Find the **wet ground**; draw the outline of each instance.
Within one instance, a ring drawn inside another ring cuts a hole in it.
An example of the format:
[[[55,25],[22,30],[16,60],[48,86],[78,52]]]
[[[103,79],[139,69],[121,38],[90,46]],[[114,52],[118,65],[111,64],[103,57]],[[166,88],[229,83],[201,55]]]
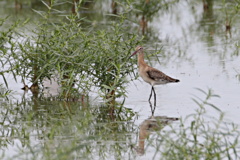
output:
[[[161,10],[153,19],[148,26],[149,30],[149,35],[154,37],[142,45],[145,49],[145,56],[157,47],[163,49],[159,57],[160,63],[155,59],[148,60],[148,63],[169,75],[180,80],[180,83],[157,86],[155,88],[157,95],[157,103],[154,116],[163,116],[179,118],[184,118],[188,115],[194,113],[198,106],[191,98],[200,98],[205,99],[205,95],[196,88],[206,91],[210,90],[221,97],[213,98],[209,101],[225,113],[225,122],[240,124],[240,102],[239,98],[240,92],[240,58],[238,54],[240,42],[239,37],[240,24],[239,15],[236,15],[233,21],[231,32],[226,32],[225,23],[225,13],[218,8],[222,7],[220,2],[214,2],[213,7],[207,10],[203,9],[202,1],[181,1],[167,12]],[[139,142],[138,137],[148,118],[152,116],[151,108],[148,98],[151,90],[151,86],[147,84],[140,78],[128,84],[127,90],[129,95],[125,100],[125,107],[130,109],[138,114],[133,116],[127,121],[128,116],[124,116],[123,121],[115,122],[109,122],[103,121],[104,117],[97,120],[98,125],[94,125],[96,121],[93,113],[105,112],[92,107],[86,111],[83,104],[67,104],[55,102],[47,102],[36,103],[31,101],[32,94],[28,92],[24,95],[19,83],[15,83],[13,79],[9,75],[8,79],[10,83],[9,87],[13,92],[13,102],[22,102],[17,105],[19,111],[15,110],[11,116],[15,113],[21,117],[0,118],[5,122],[5,128],[1,126],[2,138],[10,139],[4,144],[8,147],[4,149],[6,157],[12,157],[11,155],[17,155],[23,152],[23,158],[25,148],[30,156],[25,157],[32,158],[31,149],[41,150],[40,153],[44,152],[41,148],[49,148],[63,144],[65,146],[71,145],[76,137],[79,141],[80,147],[85,146],[83,156],[74,156],[80,159],[89,152],[97,154],[92,154],[92,159],[97,159],[105,154],[105,156],[114,159],[114,155],[110,155],[114,145],[126,158],[133,157],[140,159],[151,159],[155,152],[154,147],[148,147],[146,154],[136,154],[135,150],[142,150],[136,147]],[[34,114],[33,110],[38,110],[39,121],[34,121],[28,131],[21,130],[25,134],[17,134],[20,123],[11,123],[20,120],[23,126],[29,124],[24,118],[26,114]],[[59,123],[57,129],[59,133],[56,138],[51,138],[51,126],[48,122],[55,123]],[[81,126],[76,124],[63,129],[64,124],[69,125],[73,122],[81,122],[89,123],[88,128],[80,130]],[[97,95],[97,91],[90,94],[90,103],[97,104],[102,101]],[[208,105],[207,114],[211,117],[218,117],[220,113]],[[31,143],[25,147],[24,136],[30,136]],[[1,115],[8,115],[8,110],[2,110]],[[13,133],[14,130],[16,135],[22,135],[22,137],[17,139]],[[98,133],[99,125],[105,129]],[[155,137],[155,132],[145,134]],[[85,122],[81,117],[88,116]],[[20,101],[25,96],[26,100]],[[161,118],[166,122],[166,117]],[[14,126],[16,129],[9,129]],[[50,106],[55,108],[50,110]],[[156,126],[154,121],[152,126]],[[179,123],[177,120],[174,125]],[[66,109],[67,106],[72,109]],[[83,131],[80,135],[79,131]],[[116,128],[110,126],[116,126]]]

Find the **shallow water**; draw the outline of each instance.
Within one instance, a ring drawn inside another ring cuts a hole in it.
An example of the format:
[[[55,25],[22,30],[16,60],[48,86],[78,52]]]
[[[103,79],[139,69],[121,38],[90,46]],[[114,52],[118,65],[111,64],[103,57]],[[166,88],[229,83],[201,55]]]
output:
[[[180,83],[176,84],[169,84],[156,87],[157,93],[157,106],[156,113],[171,116],[183,117],[193,112],[197,107],[190,98],[193,95],[200,97],[203,95],[194,88],[199,88],[204,90],[211,89],[222,98],[215,98],[212,103],[219,107],[222,111],[226,112],[226,117],[239,124],[239,116],[238,116],[240,105],[239,99],[240,91],[238,73],[239,75],[239,56],[234,54],[239,49],[235,46],[240,42],[238,38],[239,28],[237,24],[240,22],[235,21],[236,27],[233,28],[231,35],[225,32],[223,24],[216,24],[215,28],[210,32],[206,32],[205,28],[211,27],[212,23],[217,23],[218,19],[214,22],[208,24],[208,17],[204,18],[204,12],[201,5],[194,6],[195,14],[187,2],[184,2],[179,4],[174,13],[168,14],[163,17],[155,18],[151,25],[154,31],[159,33],[159,39],[170,39],[170,41],[158,42],[164,45],[164,54],[166,54],[166,59],[160,58],[160,64],[152,62],[153,66],[159,69],[173,77],[180,79]],[[141,80],[133,82],[136,84],[129,86],[129,96],[126,103],[135,108],[137,108],[144,113],[146,106],[149,106],[147,102],[151,87]],[[183,52],[181,56],[179,52]]]
[[[148,100],[151,87],[140,78],[128,84],[127,90],[129,95],[125,100],[125,109],[121,115],[112,121],[107,117],[102,116],[106,112],[96,90],[91,93],[89,97],[84,97],[86,103],[52,101],[45,99],[37,100],[29,92],[25,94],[19,88],[23,87],[19,83],[15,83],[11,76],[8,76],[9,86],[13,93],[12,103],[2,102],[1,119],[4,125],[1,126],[1,138],[5,140],[0,155],[5,154],[4,159],[16,158],[29,159],[35,158],[40,159],[42,154],[49,159],[57,159],[61,156],[67,153],[71,153],[70,159],[81,159],[85,158],[92,159],[116,159],[120,155],[126,159],[136,158],[137,159],[151,159],[156,152],[155,148],[151,146],[147,147],[144,155],[138,155],[134,149],[138,143],[138,138],[140,131],[140,125],[152,115],[151,109]],[[159,56],[160,64],[155,58],[147,61],[154,67],[173,77],[180,79],[180,83],[163,85],[155,87],[157,95],[157,105],[154,114],[156,116],[162,116],[184,118],[190,114],[194,113],[198,106],[191,98],[199,97],[203,99],[206,97],[195,88],[199,88],[205,91],[210,89],[221,98],[212,98],[210,102],[226,113],[225,116],[225,122],[240,124],[240,119],[239,115],[240,105],[239,97],[240,93],[240,83],[239,76],[240,72],[238,51],[240,22],[238,15],[235,19],[230,33],[225,31],[224,12],[218,9],[222,7],[220,3],[214,1],[213,10],[204,11],[201,1],[181,1],[173,6],[168,12],[164,11],[160,11],[149,24],[149,41],[142,45],[145,49],[146,55],[154,50],[156,46],[164,48]],[[211,107],[208,107],[207,114],[211,117],[218,117],[220,113]],[[151,132],[150,139],[156,137],[156,132]],[[53,149],[57,155],[52,155],[48,150]],[[146,141],[144,146],[148,146],[150,142]],[[179,122],[177,121],[172,123],[176,126]],[[20,12],[24,15],[25,8]],[[50,84],[51,88],[56,88]],[[157,155],[157,159],[161,155]],[[168,130],[168,127],[163,128]]]

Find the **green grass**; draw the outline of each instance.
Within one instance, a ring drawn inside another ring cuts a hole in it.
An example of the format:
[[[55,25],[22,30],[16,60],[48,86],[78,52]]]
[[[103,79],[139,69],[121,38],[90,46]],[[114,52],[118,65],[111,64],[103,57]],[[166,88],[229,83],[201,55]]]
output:
[[[175,159],[204,159],[208,160],[217,159],[240,159],[239,130],[239,126],[232,122],[227,122],[224,117],[224,113],[216,106],[210,103],[210,100],[214,97],[219,97],[213,93],[211,89],[207,92],[199,89],[204,95],[206,99],[195,98],[193,99],[198,107],[195,113],[189,115],[185,118],[180,119],[180,122],[173,125],[166,130],[158,133],[154,140],[150,140],[150,146],[154,146],[156,150],[155,156],[160,154],[162,159],[166,160]],[[212,110],[212,113],[208,112]]]
[[[13,148],[17,153],[8,159],[90,159],[96,158],[103,159],[111,158],[116,159],[137,159],[136,152],[130,148],[135,143],[135,139],[138,135],[137,127],[134,122],[138,115],[124,105],[124,100],[120,105],[114,98],[126,97],[126,86],[130,80],[135,79],[136,59],[127,59],[136,46],[147,41],[132,25],[136,20],[136,14],[146,14],[149,19],[162,7],[155,3],[141,5],[135,1],[119,1],[120,12],[116,15],[109,14],[106,27],[97,27],[81,16],[80,12],[67,14],[55,7],[62,5],[61,1],[53,1],[50,5],[46,4],[46,11],[34,11],[41,17],[39,21],[34,23],[35,27],[27,32],[21,32],[21,27],[27,26],[28,20],[23,22],[17,21],[5,30],[0,31],[0,50],[2,70],[0,72],[7,88],[9,85],[5,75],[11,74],[17,80],[25,85],[38,87],[38,93],[27,99],[18,100],[13,98],[8,99],[10,92],[4,88],[0,88],[1,107],[0,138],[1,158],[8,158],[7,152]],[[196,112],[160,131],[156,131],[154,136],[148,139],[149,146],[153,147],[155,152],[153,159],[159,155],[164,159],[239,159],[239,127],[233,123],[227,123],[224,118],[224,113],[216,106],[210,103],[211,98],[218,97],[210,90],[206,92],[198,89],[204,96],[204,100],[194,96],[193,100],[198,108]],[[50,100],[42,95],[44,89],[43,80],[57,78],[57,82],[62,87],[58,97]],[[87,98],[92,86],[98,88],[99,94],[107,103],[92,105]],[[0,26],[4,28],[7,18],[0,20]],[[76,7],[77,12],[82,10],[82,0]],[[86,102],[79,99],[80,95],[86,98]],[[209,107],[213,112],[216,116],[212,116],[209,112]],[[129,79],[129,75],[134,75],[133,79]]]

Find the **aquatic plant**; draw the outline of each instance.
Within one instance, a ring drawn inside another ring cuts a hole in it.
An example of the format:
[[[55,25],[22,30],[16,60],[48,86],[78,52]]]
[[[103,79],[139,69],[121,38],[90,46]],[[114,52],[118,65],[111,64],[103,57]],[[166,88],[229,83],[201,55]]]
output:
[[[16,21],[15,23],[11,24],[7,24],[7,21],[9,17],[4,17],[6,18],[0,19],[0,27],[3,28],[5,28],[0,31],[0,61],[2,69],[0,70],[0,74],[2,77],[6,86],[7,87],[8,87],[8,83],[5,77],[6,72],[7,73],[11,73],[15,79],[16,81],[16,75],[14,71],[15,67],[12,66],[12,62],[13,58],[11,54],[10,53],[15,50],[15,43],[14,36],[18,35],[17,29],[20,27],[24,26],[28,21],[29,20],[23,21]],[[7,67],[11,66],[10,67],[10,68]]]
[[[91,104],[84,105],[79,102],[65,102],[41,100],[41,98],[36,99],[31,101],[26,99],[15,103],[10,103],[6,102],[2,103],[1,115],[2,115],[0,130],[1,136],[4,137],[1,141],[1,150],[0,154],[3,158],[18,159],[24,158],[25,159],[67,159],[71,158],[80,159],[107,159],[111,158],[116,159],[135,159],[140,158],[135,154],[136,150],[131,147],[137,142],[135,138],[139,134],[138,130],[139,126],[134,125],[134,119],[138,117],[132,111],[125,107],[117,105],[116,110],[120,114],[113,119],[106,114],[107,108],[104,104],[94,106]],[[160,154],[162,159],[239,159],[239,128],[233,123],[226,123],[223,113],[214,105],[210,102],[213,97],[218,97],[212,90],[206,91],[200,90],[204,95],[204,100],[197,97],[193,98],[198,108],[194,113],[173,123],[167,127],[163,128],[170,119],[163,117],[166,121],[159,119],[158,115],[153,123],[148,126],[153,130],[146,130],[152,133],[150,137],[145,136],[146,150],[146,154],[150,146],[152,150],[156,152],[151,159],[156,159],[156,156]],[[9,146],[17,146],[14,155],[3,155],[7,151]],[[215,118],[206,113],[209,109],[216,113],[219,113],[219,117]],[[160,125],[154,129],[154,125]]]
[[[107,107],[103,106],[106,104],[95,105],[87,103],[83,104],[80,102],[72,102],[49,100],[33,97],[32,100],[23,98],[22,101],[18,101],[15,103],[8,103],[10,102],[1,103],[1,119],[0,132],[2,136],[0,150],[0,157],[12,159],[61,159],[76,158],[93,159],[97,157],[100,159],[106,159],[110,153],[114,153],[113,157],[122,157],[120,156],[126,152],[121,152],[122,149],[129,150],[127,141],[132,141],[132,137],[124,134],[130,134],[137,129],[132,121],[136,115],[132,111],[124,107],[116,106],[116,110],[120,113],[113,119],[106,114]],[[14,146],[16,152],[13,154],[6,154],[10,146]],[[111,143],[113,142],[118,142],[115,144]]]
[[[240,7],[240,2],[238,1],[230,1],[222,0],[222,5],[223,5],[222,9],[225,14],[225,25],[226,31],[230,31],[231,29],[234,18],[238,15]]]
[[[142,39],[132,33],[128,32],[127,26],[123,28],[125,16],[120,16],[118,21],[111,23],[108,30],[93,30],[90,32],[85,30],[82,26],[82,20],[79,13],[68,15],[58,21],[53,19],[52,11],[58,11],[53,7],[57,5],[53,0],[49,5],[45,3],[48,11],[35,11],[42,17],[42,21],[38,22],[35,29],[32,31],[32,35],[25,35],[23,34],[15,36],[15,40],[10,41],[11,47],[11,51],[6,59],[11,63],[10,68],[13,72],[14,76],[20,76],[24,85],[24,89],[29,89],[32,91],[37,92],[40,88],[44,88],[43,81],[47,79],[51,80],[55,78],[61,87],[61,97],[67,99],[72,98],[79,95],[79,91],[84,94],[89,92],[91,86],[100,87],[100,92],[106,100],[113,102],[116,97],[125,96],[125,85],[127,81],[126,76],[132,72],[134,72],[134,65],[127,59],[133,46],[136,46]],[[26,81],[31,81],[31,86],[27,87]],[[80,4],[76,6],[78,10],[82,7]],[[21,41],[17,41],[17,39],[22,39]]]
[[[5,88],[4,88],[2,84],[0,84],[0,99],[5,99],[3,98],[8,99],[8,97],[11,92],[11,91]]]
[[[156,149],[155,157],[158,154],[160,154],[162,158],[161,159],[240,159],[239,131],[239,127],[235,124],[226,122],[224,118],[224,114],[218,107],[211,103],[210,104],[210,99],[215,97],[219,97],[218,95],[214,94],[212,90],[205,91],[201,89],[197,89],[202,93],[203,93],[205,98],[201,99],[197,97],[192,100],[197,104],[198,108],[195,113],[189,115],[185,118],[180,120],[179,126],[173,125],[170,129],[157,133],[157,140],[154,136],[154,141],[150,140],[150,145],[153,145]],[[212,116],[208,112],[210,108],[213,112],[218,114],[218,117]]]
[[[153,17],[162,9],[166,10],[172,5],[179,1],[177,0],[168,0],[170,1],[162,0],[157,1],[143,0],[114,0],[116,1],[112,1],[114,5],[112,5],[112,10],[116,15],[117,9],[118,7],[119,9],[117,10],[127,9],[131,9],[131,11],[129,15],[128,13],[128,18],[138,23],[140,27],[142,34],[147,34],[148,22],[152,21]]]

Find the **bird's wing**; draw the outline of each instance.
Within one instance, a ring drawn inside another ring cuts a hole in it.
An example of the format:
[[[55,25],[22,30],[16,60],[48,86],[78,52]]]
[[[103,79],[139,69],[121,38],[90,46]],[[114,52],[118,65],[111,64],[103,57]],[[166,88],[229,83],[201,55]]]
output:
[[[147,72],[147,76],[148,74],[149,78],[153,79],[155,81],[163,81],[174,82],[178,82],[179,80],[172,78],[168,76],[162,72],[156,69],[152,69],[148,71]]]
[[[156,81],[160,79],[164,79],[166,75],[162,72],[157,70],[150,70],[146,72],[148,73],[146,74],[150,77],[148,78],[152,78],[151,79]]]

